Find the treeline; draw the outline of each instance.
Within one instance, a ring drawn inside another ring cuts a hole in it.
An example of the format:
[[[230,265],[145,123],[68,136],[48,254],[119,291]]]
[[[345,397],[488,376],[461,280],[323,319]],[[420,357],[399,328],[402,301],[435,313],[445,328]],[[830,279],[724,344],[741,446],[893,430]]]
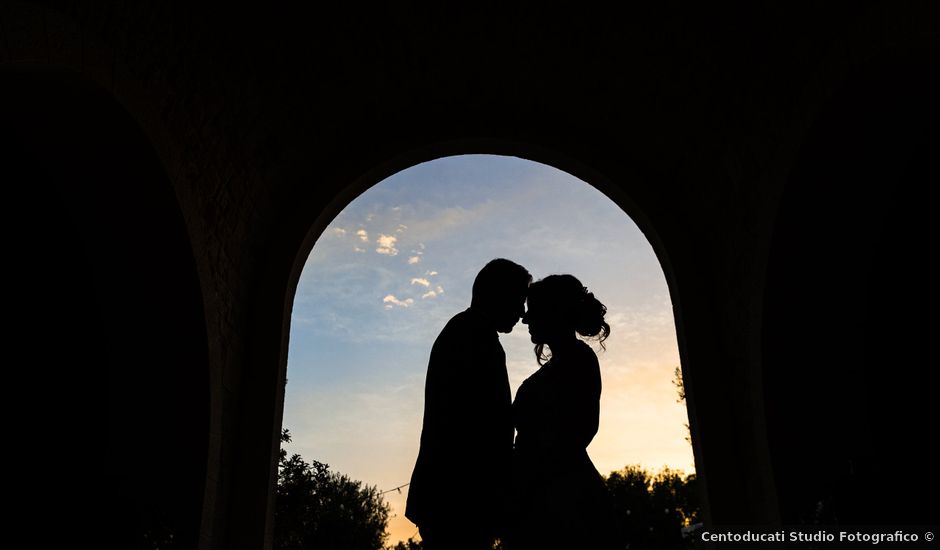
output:
[[[274,545],[277,550],[333,549],[354,550],[422,550],[421,542],[411,539],[385,547],[390,509],[378,489],[329,470],[328,465],[315,461],[308,463],[295,453],[290,458],[282,447],[280,451],[275,519]],[[655,473],[634,465],[611,473],[605,479],[613,501],[623,548],[633,550],[664,550],[693,548],[693,538],[682,535],[701,520],[696,475],[666,468]],[[281,438],[282,443],[290,441],[290,433],[284,429]]]
[[[664,550],[693,548],[693,537],[687,535],[700,520],[701,515],[698,485],[696,475],[666,468],[654,473],[639,466],[633,465],[612,473],[606,477],[606,483],[613,501],[623,548],[633,550],[660,549]]]
[[[288,457],[284,447],[280,449],[275,506],[274,547],[279,550],[335,549],[358,550],[381,550],[384,546],[390,508],[376,487],[365,485],[337,472],[330,471],[327,464],[315,461],[308,463],[297,454]],[[290,442],[289,431],[285,429],[281,435],[281,443]]]

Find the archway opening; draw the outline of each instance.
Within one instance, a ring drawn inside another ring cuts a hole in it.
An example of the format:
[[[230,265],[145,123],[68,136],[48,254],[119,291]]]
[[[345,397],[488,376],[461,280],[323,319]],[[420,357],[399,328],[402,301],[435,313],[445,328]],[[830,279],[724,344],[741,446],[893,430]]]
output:
[[[679,355],[672,304],[664,272],[648,239],[621,207],[589,184],[557,168],[514,157],[490,155],[461,155],[430,160],[392,175],[356,197],[324,228],[306,262],[293,302],[283,425],[294,437],[288,449],[377,488],[390,505],[389,543],[415,536],[417,528],[403,517],[408,482],[418,449],[428,354],[437,334],[451,316],[468,307],[473,276],[490,259],[503,256],[526,266],[536,279],[555,273],[574,273],[607,306],[612,332],[600,357],[603,381],[600,428],[587,451],[602,475],[634,464],[653,471],[666,467],[694,474],[687,413],[675,385]],[[538,368],[525,326],[518,324],[511,334],[501,336],[513,393]],[[454,491],[470,490],[456,479]]]

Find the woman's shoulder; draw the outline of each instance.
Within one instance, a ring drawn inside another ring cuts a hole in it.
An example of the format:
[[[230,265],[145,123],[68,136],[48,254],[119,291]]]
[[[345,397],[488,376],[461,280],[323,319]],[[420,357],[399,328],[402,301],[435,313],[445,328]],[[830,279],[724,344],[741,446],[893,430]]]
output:
[[[545,388],[550,384],[550,380],[546,375],[545,365],[544,365],[524,379],[517,389],[514,402],[518,402],[521,395],[523,399],[527,396],[538,394],[545,391]]]
[[[591,346],[582,340],[578,340],[573,349],[574,353],[578,360],[592,362],[590,363],[598,364],[597,354]]]
[[[546,364],[541,365],[538,369],[527,377],[522,383],[523,385],[527,383],[533,384],[534,383],[536,384],[548,377],[552,370],[552,361],[550,360],[545,363]]]
[[[576,368],[570,370],[577,374],[579,379],[593,386],[600,382],[600,367],[597,355],[590,345],[583,341],[579,340],[571,355],[571,359],[572,363],[576,363]]]

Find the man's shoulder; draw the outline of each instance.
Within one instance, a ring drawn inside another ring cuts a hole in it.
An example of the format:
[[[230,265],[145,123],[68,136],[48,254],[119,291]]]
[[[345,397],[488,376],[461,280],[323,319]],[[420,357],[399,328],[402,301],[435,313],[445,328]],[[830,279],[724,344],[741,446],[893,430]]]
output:
[[[477,313],[469,308],[454,315],[445,325],[441,332],[442,336],[446,333],[464,333],[472,331],[480,331],[484,329],[482,321]]]
[[[464,345],[483,342],[491,339],[498,342],[498,336],[496,331],[488,328],[480,314],[469,308],[454,315],[445,325],[436,339],[436,345]]]

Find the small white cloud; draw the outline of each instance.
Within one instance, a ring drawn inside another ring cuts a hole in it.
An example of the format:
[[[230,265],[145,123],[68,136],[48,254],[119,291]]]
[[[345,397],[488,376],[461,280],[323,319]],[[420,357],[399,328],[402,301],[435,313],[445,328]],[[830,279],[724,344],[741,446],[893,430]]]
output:
[[[388,235],[380,234],[376,241],[378,245],[376,252],[380,254],[394,256],[398,254],[398,250],[394,247],[397,241],[396,237]]]
[[[434,290],[430,290],[421,296],[423,299],[436,297],[444,293],[442,286],[438,285]]]
[[[356,234],[360,239],[360,240],[364,242],[368,242],[369,240],[368,233],[363,229],[359,229],[356,233]]]
[[[366,251],[366,250],[360,247],[356,246],[353,250],[358,253],[362,253]]]
[[[407,226],[403,224],[401,224],[397,227],[396,232],[397,233],[403,233],[406,229],[407,231]]]
[[[410,298],[404,300],[400,300],[393,295],[389,294],[383,299],[383,303],[386,304],[386,309],[391,309],[392,306],[407,307],[411,306],[414,302],[414,300]]]
[[[429,271],[425,273],[429,276],[434,276],[438,274],[438,272],[436,271]]]
[[[342,236],[346,234],[346,230],[342,228],[332,228],[332,233],[337,236]]]
[[[430,286],[430,282],[426,279],[422,278],[413,278],[412,277],[411,282],[412,285],[417,284],[421,285],[425,287],[429,287]]]
[[[408,265],[412,265],[416,264],[420,262],[420,257],[418,256],[412,256],[408,258]]]

